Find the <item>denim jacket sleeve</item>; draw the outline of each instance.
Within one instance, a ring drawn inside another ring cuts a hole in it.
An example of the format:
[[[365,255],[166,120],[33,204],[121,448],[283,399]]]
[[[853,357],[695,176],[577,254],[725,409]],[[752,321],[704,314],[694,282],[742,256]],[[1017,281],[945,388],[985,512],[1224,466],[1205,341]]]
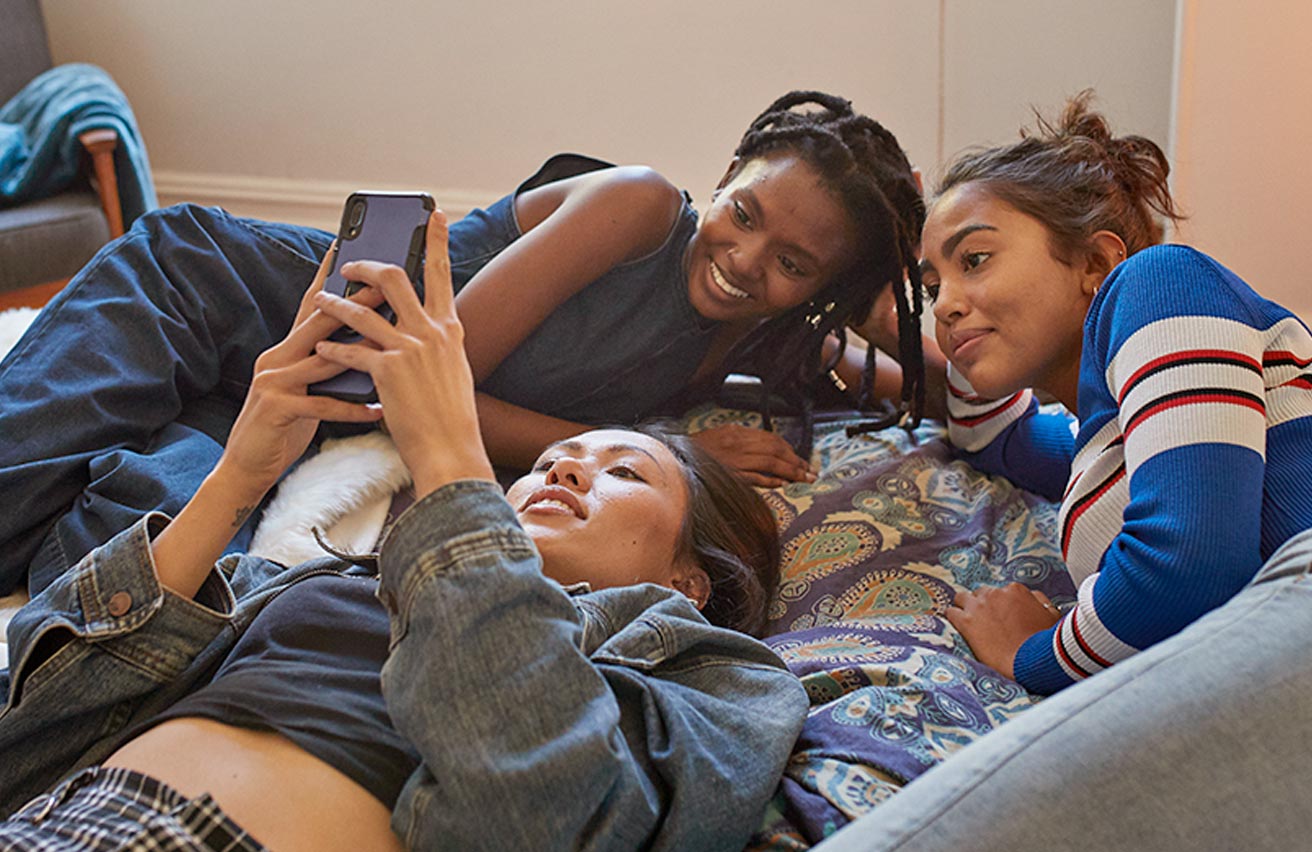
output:
[[[48,787],[72,766],[102,760],[125,726],[131,723],[144,705],[169,702],[168,686],[187,684],[190,674],[206,665],[207,650],[230,623],[235,606],[234,594],[220,571],[213,571],[194,599],[183,598],[163,588],[157,579],[150,551],[151,537],[168,519],[152,513],[93,552],[59,578],[15,615],[7,630],[11,653],[7,702],[0,714],[0,751],[6,769],[0,773],[0,812],[5,812]]]
[[[773,653],[755,639],[707,624],[682,596],[651,584],[592,593],[575,599],[541,574],[539,556],[498,490],[490,484],[458,481],[424,498],[399,519],[382,548],[380,595],[392,618],[392,651],[383,672],[383,691],[394,724],[419,750],[424,762],[409,780],[393,814],[393,827],[409,848],[507,849],[741,849],[759,820],[800,729],[807,703],[804,690]]]

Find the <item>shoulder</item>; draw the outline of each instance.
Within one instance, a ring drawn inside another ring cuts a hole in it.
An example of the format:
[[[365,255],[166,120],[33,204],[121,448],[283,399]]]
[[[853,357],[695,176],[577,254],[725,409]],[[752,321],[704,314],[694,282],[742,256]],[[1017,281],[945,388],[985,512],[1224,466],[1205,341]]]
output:
[[[677,205],[682,203],[682,195],[679,189],[664,176],[653,168],[643,165],[626,165],[591,173],[588,177],[595,181],[596,191],[611,194],[622,194],[637,202],[645,202],[658,205]]]
[[[1155,322],[1184,318],[1229,321],[1256,328],[1264,328],[1287,311],[1263,298],[1235,273],[1207,254],[1185,245],[1168,244],[1151,247],[1136,253],[1118,266],[1108,277],[1090,309],[1088,330],[1092,333],[1103,332],[1118,337]]]
[[[522,227],[527,231],[558,211],[578,220],[590,229],[593,239],[603,240],[609,237],[628,247],[624,259],[634,259],[658,248],[664,241],[687,206],[683,193],[664,176],[648,166],[630,165],[609,168],[566,179],[526,192],[517,201],[517,211]]]
[[[660,173],[647,166],[620,166],[595,175],[596,183],[589,188],[589,202],[598,217],[600,225],[631,247],[624,260],[634,260],[653,252],[665,243],[686,206],[682,192]]]

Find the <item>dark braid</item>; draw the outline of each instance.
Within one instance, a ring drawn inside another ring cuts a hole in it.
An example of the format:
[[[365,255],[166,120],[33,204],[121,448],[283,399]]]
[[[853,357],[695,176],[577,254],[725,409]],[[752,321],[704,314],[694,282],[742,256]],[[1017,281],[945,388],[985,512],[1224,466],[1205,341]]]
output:
[[[882,287],[894,282],[898,318],[903,382],[899,411],[869,428],[883,428],[896,422],[919,424],[924,400],[924,371],[921,349],[920,315],[924,311],[915,249],[925,217],[925,206],[909,162],[895,137],[878,122],[854,112],[849,100],[816,91],[794,91],[778,99],[753,121],[734,154],[740,164],[779,152],[794,154],[811,166],[849,215],[860,239],[858,256],[853,266],[809,301],[765,322],[734,347],[726,357],[720,378],[732,371],[754,374],[762,380],[762,412],[765,428],[770,428],[770,398],[773,393],[798,405],[804,414],[800,454],[809,455],[813,429],[814,387],[832,365],[821,365],[823,339],[834,333],[843,346],[845,324],[865,318]],[[874,375],[874,348],[867,355],[859,405],[868,408]],[[912,294],[909,300],[902,282],[909,273]]]

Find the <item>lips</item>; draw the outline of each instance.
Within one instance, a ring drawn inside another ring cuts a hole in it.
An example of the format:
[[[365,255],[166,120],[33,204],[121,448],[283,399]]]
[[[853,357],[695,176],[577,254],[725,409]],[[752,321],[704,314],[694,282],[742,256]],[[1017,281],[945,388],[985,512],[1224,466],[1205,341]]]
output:
[[[971,344],[989,333],[989,330],[976,328],[954,331],[949,335],[950,358],[955,358],[968,352]]]
[[[723,272],[713,260],[708,262],[711,278],[716,287],[722,292],[732,298],[737,300],[741,300],[751,298],[750,293],[734,286],[727,279]]]
[[[575,494],[567,488],[548,485],[533,491],[519,508],[518,512],[532,511],[536,513],[554,514],[571,514],[580,519],[586,518],[586,514],[580,502]]]

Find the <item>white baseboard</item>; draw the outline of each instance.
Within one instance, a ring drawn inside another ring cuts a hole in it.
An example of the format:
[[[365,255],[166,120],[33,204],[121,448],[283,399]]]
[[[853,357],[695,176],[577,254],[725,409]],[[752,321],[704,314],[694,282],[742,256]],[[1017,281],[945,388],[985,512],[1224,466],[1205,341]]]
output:
[[[401,191],[415,191],[415,186],[363,186],[342,182],[294,180],[250,176],[156,171],[153,175],[160,204],[164,206],[184,202],[192,202],[208,206],[220,206],[237,215],[273,221],[288,222],[335,231],[339,225],[343,203],[350,193],[361,189]],[[478,207],[484,207],[501,197],[495,193],[453,189],[435,189],[418,187],[431,193],[452,222]]]

